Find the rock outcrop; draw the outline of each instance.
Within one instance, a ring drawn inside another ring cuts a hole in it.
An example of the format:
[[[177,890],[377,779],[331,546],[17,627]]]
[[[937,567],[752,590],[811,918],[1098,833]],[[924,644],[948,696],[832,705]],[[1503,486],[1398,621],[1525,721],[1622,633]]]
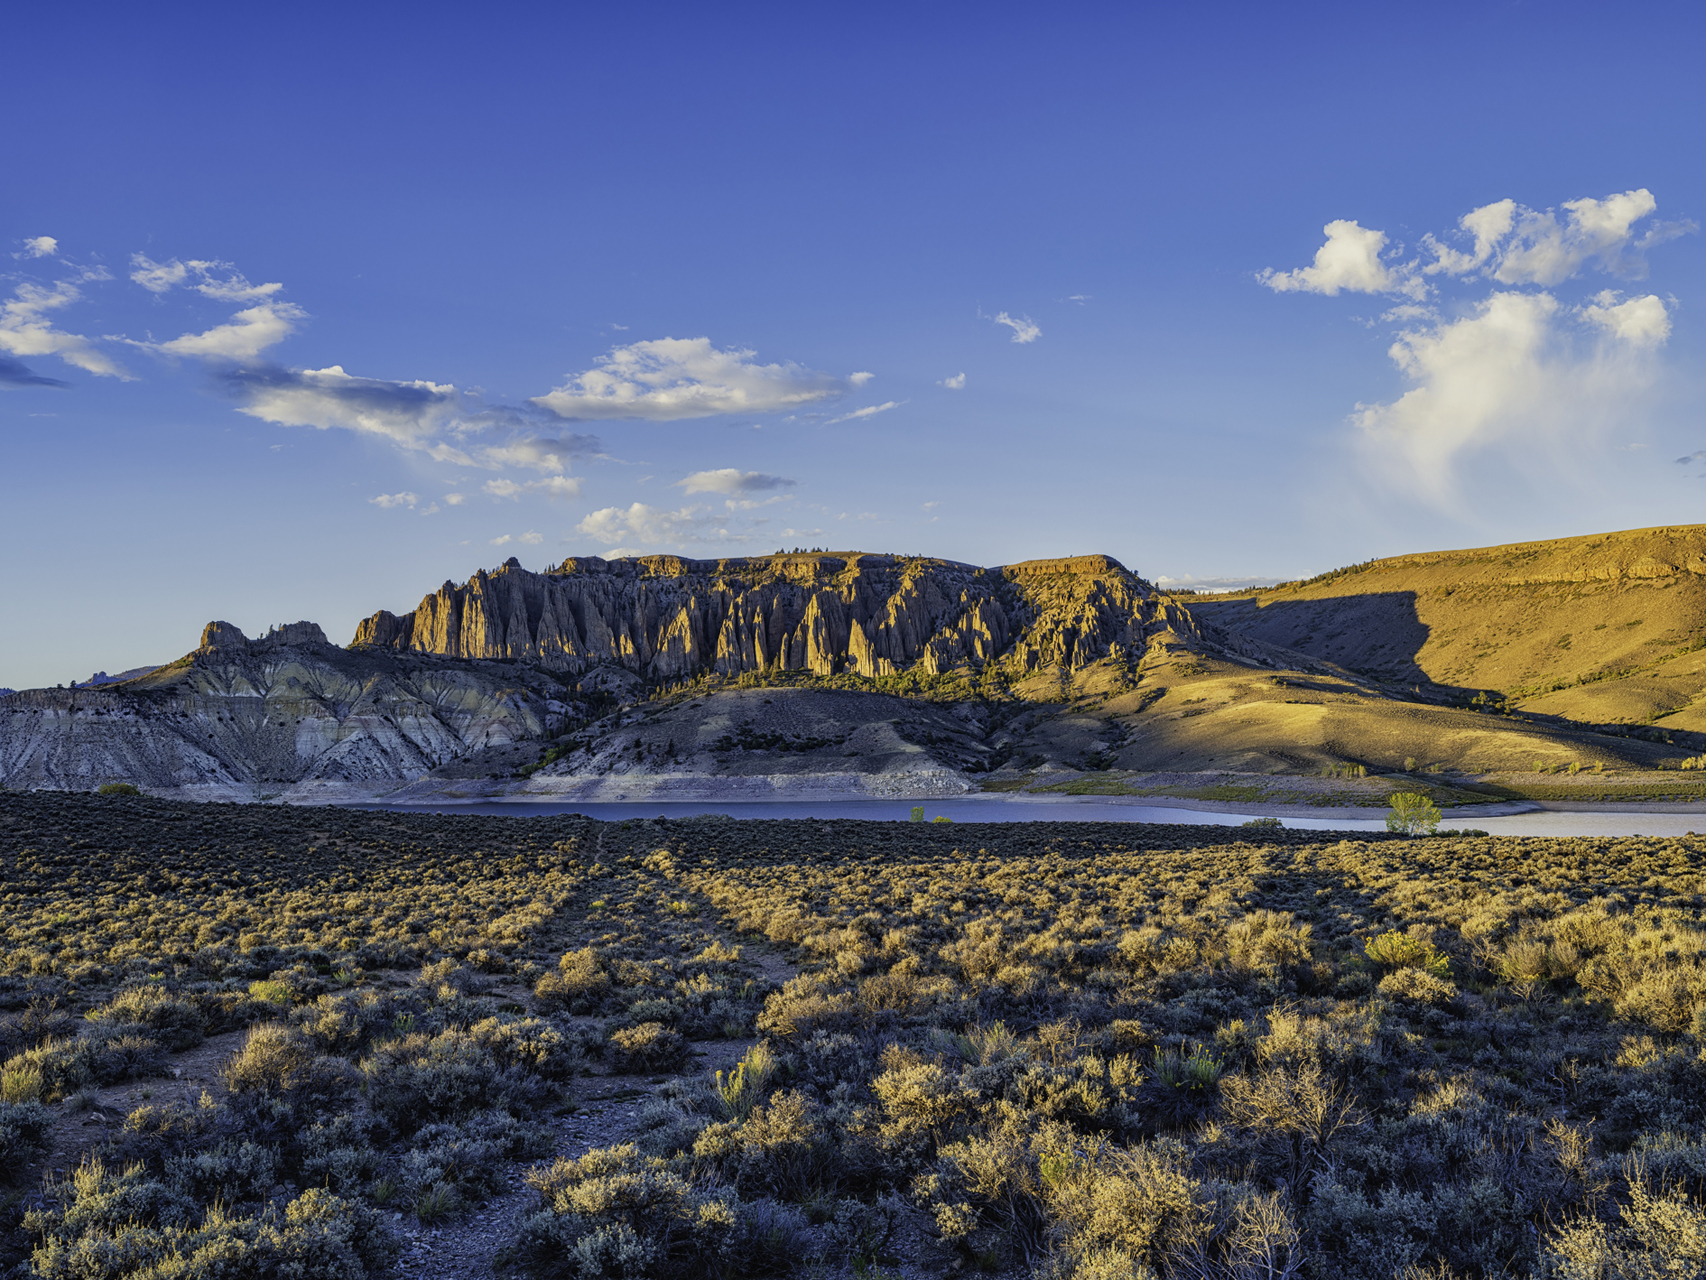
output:
[[[395,785],[480,749],[547,736],[560,730],[575,709],[571,695],[550,677],[526,669],[370,652],[352,653],[328,644],[317,624],[295,623],[252,641],[227,622],[208,625],[199,647],[185,658],[118,686],[24,691],[0,700],[0,783],[13,787],[91,787],[115,780],[221,798]]]
[[[616,665],[650,681],[774,670],[881,677],[917,668],[932,675],[1001,658],[1025,673],[1056,664],[1070,671],[1106,657],[1117,646],[1136,653],[1156,621],[1160,600],[1151,586],[1105,555],[1030,562],[990,570],[944,560],[859,554],[804,554],[704,561],[665,556],[612,561],[574,557],[544,573],[528,572],[515,559],[460,586],[447,582],[407,615],[379,612],[359,625],[352,647],[524,662],[575,675],[603,665]]]
[[[506,776],[538,755],[509,760],[502,748],[558,736],[568,724],[640,699],[646,688],[706,675],[813,673],[821,677],[974,674],[996,665],[1014,683],[1045,674],[1038,697],[1057,698],[1062,679],[1102,663],[1123,680],[1146,660],[1212,645],[1189,612],[1107,556],[1092,556],[983,568],[934,558],[811,554],[703,561],[664,556],[624,560],[572,558],[544,573],[529,573],[514,559],[459,586],[447,583],[407,615],[379,612],[361,623],[349,649],[333,646],[316,623],[293,622],[252,640],[228,621],[209,622],[192,654],[116,686],[29,691],[0,700],[0,783],[9,786],[89,787],[113,780],[235,798],[398,785],[432,773],[463,778]],[[971,747],[923,713],[884,712],[922,743],[876,749],[899,729],[852,739],[856,755],[882,755],[885,774],[957,776],[990,756],[989,746]],[[856,721],[872,695],[838,688],[823,693]],[[723,759],[695,739],[677,745],[714,763]],[[840,743],[851,731],[815,732]]]

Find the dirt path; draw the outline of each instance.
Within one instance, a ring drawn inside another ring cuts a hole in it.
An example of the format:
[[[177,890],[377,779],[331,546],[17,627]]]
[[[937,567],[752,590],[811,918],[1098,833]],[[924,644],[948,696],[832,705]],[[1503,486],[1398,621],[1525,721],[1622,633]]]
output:
[[[144,1105],[197,1104],[204,1091],[220,1101],[228,1095],[219,1075],[221,1066],[240,1048],[247,1031],[236,1031],[209,1037],[200,1046],[170,1055],[164,1075],[83,1091],[93,1104],[83,1110],[72,1110],[64,1101],[50,1105],[55,1117],[50,1134],[51,1148],[39,1172],[60,1178],[74,1171],[88,1153],[117,1135],[127,1114]]]
[[[512,1240],[521,1222],[538,1208],[537,1196],[525,1184],[525,1172],[536,1165],[548,1167],[558,1159],[577,1159],[591,1150],[635,1140],[640,1112],[671,1077],[599,1075],[574,1079],[564,1092],[577,1108],[574,1114],[548,1120],[558,1139],[552,1154],[538,1161],[514,1164],[505,1176],[506,1190],[462,1219],[439,1227],[427,1227],[405,1213],[396,1213],[392,1222],[405,1248],[396,1273],[407,1280],[487,1280],[497,1275],[492,1264],[497,1254]],[[682,1074],[690,1076],[731,1069],[756,1042],[749,1040],[692,1042],[696,1058]]]

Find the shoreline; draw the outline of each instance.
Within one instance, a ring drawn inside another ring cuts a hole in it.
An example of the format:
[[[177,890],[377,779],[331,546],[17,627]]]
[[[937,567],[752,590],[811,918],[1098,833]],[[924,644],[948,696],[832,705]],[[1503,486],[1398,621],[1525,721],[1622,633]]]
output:
[[[1321,820],[1382,821],[1391,810],[1384,806],[1326,806],[1202,800],[1173,796],[1043,795],[1019,792],[968,792],[956,795],[888,795],[807,788],[763,796],[708,788],[702,791],[626,797],[505,794],[420,797],[392,801],[381,795],[354,802],[394,810],[451,808],[459,804],[498,804],[519,809],[580,803],[646,805],[658,803],[718,804],[892,803],[897,802],[1018,803],[1044,808],[1096,806],[1166,809],[1212,814]],[[1499,817],[1546,812],[1598,814],[1706,814],[1706,802],[1597,802],[1512,800],[1442,810],[1442,821],[1469,823],[1480,817]]]

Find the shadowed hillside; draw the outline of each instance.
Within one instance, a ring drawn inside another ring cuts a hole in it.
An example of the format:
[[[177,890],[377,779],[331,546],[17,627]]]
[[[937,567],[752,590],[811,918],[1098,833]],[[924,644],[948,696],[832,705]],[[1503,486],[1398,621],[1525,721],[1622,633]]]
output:
[[[1422,686],[1423,692],[1492,691],[1527,711],[1596,724],[1659,724],[1668,729],[1706,730],[1706,651],[1706,525],[1651,529],[1376,560],[1302,582],[1222,597],[1189,599],[1194,616],[1242,635],[1295,649],[1381,681]]]

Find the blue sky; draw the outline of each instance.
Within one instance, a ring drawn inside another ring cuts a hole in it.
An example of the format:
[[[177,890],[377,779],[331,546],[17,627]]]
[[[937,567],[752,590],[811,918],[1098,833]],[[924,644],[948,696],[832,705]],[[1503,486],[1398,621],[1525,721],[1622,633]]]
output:
[[[1460,5],[674,6],[42,6],[10,17],[0,111],[11,125],[0,199],[0,417],[6,476],[0,554],[12,604],[0,617],[0,685],[50,684],[181,655],[212,617],[254,630],[307,617],[345,641],[358,618],[515,555],[535,569],[575,554],[663,550],[705,557],[804,546],[927,553],[986,564],[1100,550],[1170,582],[1293,578],[1378,554],[1701,520],[1706,436],[1703,88],[1698,5]]]

